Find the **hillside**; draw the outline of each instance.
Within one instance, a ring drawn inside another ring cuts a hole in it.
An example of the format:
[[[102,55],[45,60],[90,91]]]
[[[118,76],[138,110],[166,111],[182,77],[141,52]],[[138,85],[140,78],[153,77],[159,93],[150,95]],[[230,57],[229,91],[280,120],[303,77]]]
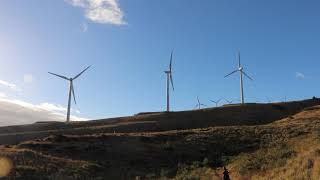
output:
[[[6,157],[13,162],[13,170],[8,177],[18,179],[88,179],[94,177],[98,179],[140,179],[220,179],[222,171],[220,167],[227,166],[230,170],[232,179],[320,179],[320,111],[319,100],[305,100],[307,101],[275,104],[250,104],[242,106],[237,105],[225,107],[184,112],[148,114],[109,120],[103,120],[84,123],[73,123],[69,125],[54,122],[55,128],[51,127],[47,124],[38,124],[19,127],[5,127],[0,129],[3,137],[13,136],[14,129],[19,129],[19,138],[17,145],[4,145],[0,147],[0,156]],[[62,130],[54,130],[60,126]],[[182,125],[184,119],[187,125]],[[0,158],[0,163],[5,160]],[[151,129],[151,125],[157,126]],[[84,124],[89,126],[85,129]]]
[[[63,134],[76,135],[104,133],[156,132],[202,128],[217,126],[231,126],[258,125],[270,123],[297,113],[303,109],[309,107],[320,105],[320,99],[311,99],[309,100],[282,103],[262,104],[247,104],[241,105],[237,104],[224,106],[222,107],[188,111],[175,112],[165,113],[167,112],[144,113],[133,116],[107,119],[97,120],[85,122],[72,122],[67,124],[60,122],[37,123],[33,124],[20,126],[0,127],[0,143],[5,144],[17,144],[23,141],[46,137],[50,135],[56,135]]]

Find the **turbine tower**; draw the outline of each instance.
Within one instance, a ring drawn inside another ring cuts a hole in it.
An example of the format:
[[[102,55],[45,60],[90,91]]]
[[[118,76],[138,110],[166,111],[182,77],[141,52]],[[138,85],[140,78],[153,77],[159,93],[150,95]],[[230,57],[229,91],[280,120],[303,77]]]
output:
[[[241,73],[240,74],[240,94],[241,104],[244,104],[245,103],[244,96],[243,80],[243,75],[247,77],[248,79],[253,80],[249,75],[247,75],[245,71],[244,70],[244,69],[241,64],[240,55],[240,50],[238,53],[238,69],[237,69],[230,73],[225,76],[226,77],[227,77],[237,72]]]
[[[70,122],[70,118],[71,102],[72,95],[73,97],[74,102],[76,105],[76,100],[74,91],[73,80],[74,80],[81,76],[85,71],[91,67],[92,66],[89,66],[80,73],[74,77],[72,78],[68,78],[64,76],[49,72],[48,73],[50,74],[58,77],[69,81],[69,85],[68,100],[68,104],[67,115],[66,122]]]
[[[201,103],[198,97],[197,98],[197,103],[195,107],[196,108],[200,110],[201,108],[201,106],[206,106],[206,105]]]
[[[166,111],[169,112],[170,110],[170,82],[171,84],[172,89],[174,92],[174,87],[172,75],[172,63],[173,55],[173,51],[172,49],[171,54],[170,61],[168,70],[167,71],[163,71],[165,72],[167,76],[167,80],[166,85],[167,83],[166,87],[167,85],[166,89],[167,101],[167,107]]]

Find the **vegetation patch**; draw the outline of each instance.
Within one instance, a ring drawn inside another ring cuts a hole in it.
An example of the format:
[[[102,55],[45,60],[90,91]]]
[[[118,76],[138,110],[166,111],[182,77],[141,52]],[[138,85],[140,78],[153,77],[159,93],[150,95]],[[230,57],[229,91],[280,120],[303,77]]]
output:
[[[235,167],[240,175],[244,175],[249,172],[257,172],[266,171],[270,169],[280,167],[285,165],[288,159],[296,154],[297,153],[285,144],[282,144],[275,147],[264,148],[250,154],[244,154],[240,155],[235,159],[234,164]]]

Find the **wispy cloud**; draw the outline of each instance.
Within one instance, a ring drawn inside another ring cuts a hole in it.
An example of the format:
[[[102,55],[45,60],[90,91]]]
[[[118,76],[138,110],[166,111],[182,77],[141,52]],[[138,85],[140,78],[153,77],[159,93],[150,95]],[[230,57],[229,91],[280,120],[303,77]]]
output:
[[[305,75],[304,74],[300,72],[296,72],[296,78],[300,79],[304,79],[305,77]]]
[[[84,9],[85,11],[85,17],[93,22],[104,24],[123,25],[127,24],[124,19],[124,14],[120,8],[118,0],[64,0],[66,1],[72,5],[76,7],[80,7]]]
[[[12,83],[6,82],[8,81],[0,80],[0,85],[3,86],[4,86],[11,89],[12,90],[17,91],[21,91],[21,89],[16,85]]]
[[[66,113],[66,108],[62,106],[49,103],[42,103],[38,105],[26,102],[21,100],[9,98],[5,96],[0,96],[0,126],[17,125],[24,124],[28,124],[40,121],[65,121]],[[71,120],[76,121],[85,121],[89,119],[76,116],[71,116]],[[77,110],[72,110],[75,111]]]
[[[41,104],[37,106],[39,108],[47,111],[56,112],[66,112],[66,108],[60,105],[58,105],[47,103],[41,103]]]
[[[305,74],[300,72],[296,72],[295,76],[296,76],[297,79],[306,79],[311,77],[305,75]]]

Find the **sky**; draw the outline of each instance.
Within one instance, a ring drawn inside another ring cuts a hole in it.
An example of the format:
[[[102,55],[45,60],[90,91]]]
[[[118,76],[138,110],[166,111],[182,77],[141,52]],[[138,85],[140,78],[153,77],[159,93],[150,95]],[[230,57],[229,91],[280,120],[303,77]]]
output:
[[[194,109],[198,97],[203,104],[214,106],[210,101],[225,98],[229,100],[239,100],[239,75],[235,74],[227,78],[223,76],[237,68],[236,52],[240,50],[242,63],[247,74],[253,77],[254,81],[245,79],[245,98],[247,102],[262,102],[304,99],[319,96],[320,88],[318,83],[320,60],[320,13],[319,8],[320,2],[315,0],[304,1],[298,0],[262,0],[258,1],[248,0],[187,0],[58,0],[52,1],[30,0],[0,0],[0,113],[0,125],[31,123],[43,120],[64,120],[67,104],[68,82],[50,75],[48,71],[70,77],[74,76],[90,65],[93,66],[74,82],[77,105],[72,104],[72,120],[87,120],[132,115],[140,112],[163,111],[166,107],[166,76],[164,72],[168,66],[171,50],[174,49],[173,62],[173,76],[175,91],[171,93],[172,97],[171,108],[175,111]]]

